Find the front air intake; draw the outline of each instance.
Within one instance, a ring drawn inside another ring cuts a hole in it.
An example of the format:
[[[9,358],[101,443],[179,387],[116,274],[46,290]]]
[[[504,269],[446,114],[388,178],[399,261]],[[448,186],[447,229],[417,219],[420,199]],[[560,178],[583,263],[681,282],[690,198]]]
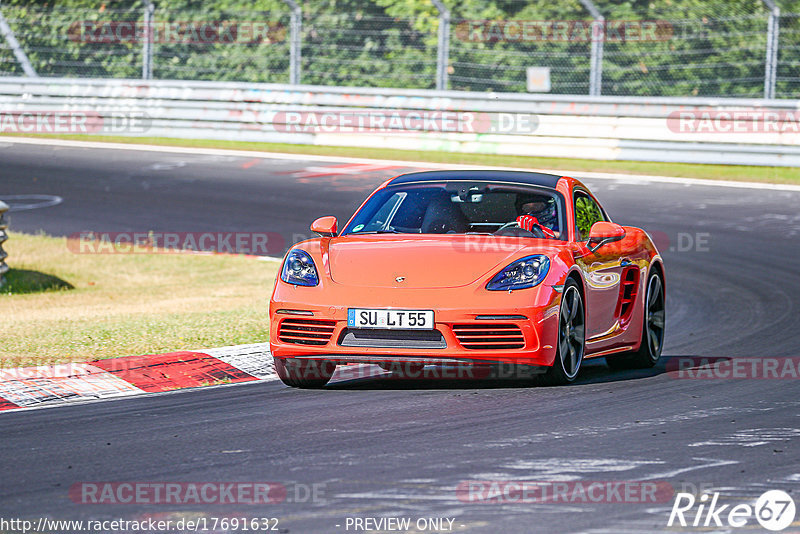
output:
[[[503,349],[524,349],[525,341],[523,333],[519,326],[512,324],[487,324],[477,323],[475,324],[465,324],[453,325],[452,329],[460,344],[466,349],[480,350]]]
[[[278,336],[280,342],[304,345],[314,345],[319,346],[326,345],[330,340],[335,328],[336,322],[332,320],[289,318],[282,320],[279,327]]]

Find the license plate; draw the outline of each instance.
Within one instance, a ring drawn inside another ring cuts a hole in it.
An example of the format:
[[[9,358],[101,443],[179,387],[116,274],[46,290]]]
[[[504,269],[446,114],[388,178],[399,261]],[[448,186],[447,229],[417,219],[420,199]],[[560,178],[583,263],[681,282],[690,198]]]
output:
[[[376,309],[348,309],[348,326],[354,328],[397,329],[434,329],[434,312],[431,310],[398,310]]]

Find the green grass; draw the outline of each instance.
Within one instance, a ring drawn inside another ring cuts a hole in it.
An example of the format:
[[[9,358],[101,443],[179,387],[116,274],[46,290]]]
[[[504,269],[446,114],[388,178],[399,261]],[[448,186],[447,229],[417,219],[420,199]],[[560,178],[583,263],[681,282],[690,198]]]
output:
[[[28,137],[44,137],[73,140],[187,147],[214,148],[313,155],[320,155],[440,163],[448,163],[481,166],[505,166],[543,170],[582,171],[669,176],[679,177],[788,184],[800,184],[800,173],[794,168],[784,167],[745,166],[623,161],[607,161],[572,158],[553,158],[456,153],[433,151],[414,151],[385,148],[360,148],[209,140],[189,140],[168,138],[79,135],[32,135]]]
[[[13,268],[6,276],[8,282],[0,291],[0,307],[3,311],[3,341],[0,345],[0,368],[98,359],[121,356],[205,348],[246,343],[266,342],[268,338],[268,303],[278,264],[237,256],[178,254],[77,254],[69,250],[65,238],[11,233],[4,247],[9,253],[8,263]]]

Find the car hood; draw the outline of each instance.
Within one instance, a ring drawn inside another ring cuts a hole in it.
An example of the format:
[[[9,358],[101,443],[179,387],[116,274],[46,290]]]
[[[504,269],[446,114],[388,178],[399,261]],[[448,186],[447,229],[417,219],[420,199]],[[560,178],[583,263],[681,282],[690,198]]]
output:
[[[328,263],[330,275],[334,282],[346,285],[365,287],[440,288],[466,286],[498,271],[519,256],[522,249],[531,250],[531,255],[538,252],[530,248],[537,240],[477,235],[421,236],[374,235],[361,237],[349,236],[331,239],[328,248]]]

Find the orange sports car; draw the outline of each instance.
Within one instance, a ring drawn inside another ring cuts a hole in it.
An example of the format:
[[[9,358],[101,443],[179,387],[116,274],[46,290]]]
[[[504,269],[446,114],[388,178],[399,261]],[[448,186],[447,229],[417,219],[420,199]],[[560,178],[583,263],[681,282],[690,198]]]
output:
[[[369,196],[340,233],[334,216],[316,219],[310,229],[321,237],[295,244],[286,255],[270,301],[270,345],[278,375],[288,386],[323,387],[340,364],[371,363],[390,369],[400,364],[406,369],[423,369],[427,365],[472,367],[506,365],[535,370],[538,382],[553,385],[575,381],[584,359],[604,357],[612,368],[653,366],[661,355],[665,324],[665,274],[661,256],[646,231],[615,224],[587,187],[575,178],[530,172],[469,170],[407,173],[387,181]]]

